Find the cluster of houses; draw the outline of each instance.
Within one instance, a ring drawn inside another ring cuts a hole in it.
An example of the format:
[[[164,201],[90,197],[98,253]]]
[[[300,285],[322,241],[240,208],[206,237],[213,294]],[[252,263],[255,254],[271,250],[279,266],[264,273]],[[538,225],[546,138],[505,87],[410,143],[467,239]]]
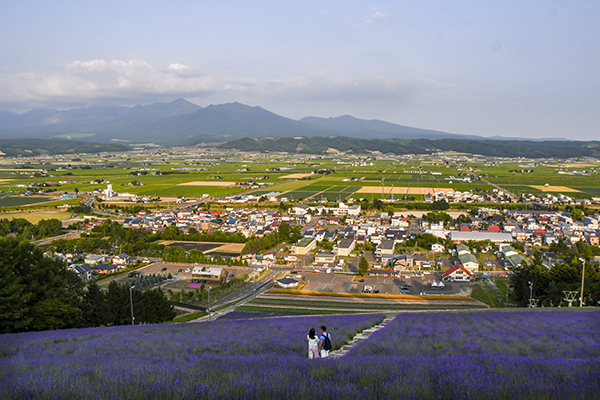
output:
[[[444,190],[437,191],[431,195],[425,195],[424,202],[429,203],[436,201],[444,200],[450,203],[507,203],[516,202],[516,198],[510,196],[510,194],[504,191],[496,189],[494,189],[490,192],[480,193],[474,190],[460,192],[462,191]]]
[[[97,274],[106,274],[115,272],[126,267],[136,259],[124,253],[113,256],[92,254],[85,256],[84,263],[80,264],[74,263],[69,265],[68,269],[76,272],[81,279],[86,281],[92,279]],[[63,257],[74,259],[80,258],[80,255],[69,254]],[[54,255],[60,257],[62,255]]]
[[[124,220],[125,227],[145,229],[156,232],[168,226],[175,226],[183,231],[194,228],[200,231],[212,232],[221,231],[241,234],[247,237],[259,237],[277,230],[281,222],[304,226],[303,237],[292,246],[284,261],[295,266],[309,255],[314,256],[314,261],[311,266],[315,268],[340,268],[353,254],[357,245],[371,243],[373,248],[373,270],[397,271],[407,268],[431,266],[432,260],[424,256],[409,254],[396,254],[396,245],[419,233],[429,233],[457,244],[457,251],[453,258],[454,264],[462,266],[453,271],[453,275],[462,274],[467,277],[479,269],[480,263],[466,245],[470,241],[489,241],[498,249],[496,253],[503,261],[505,267],[512,268],[522,263],[524,259],[510,244],[516,240],[530,246],[555,244],[561,238],[569,245],[582,240],[593,245],[600,245],[600,216],[584,216],[581,221],[576,221],[567,213],[543,210],[510,210],[502,211],[490,208],[480,208],[478,216],[468,218],[467,222],[449,226],[441,222],[433,223],[425,220],[382,214],[360,216],[360,205],[348,205],[340,203],[335,207],[300,205],[293,206],[285,214],[275,210],[255,208],[229,208],[224,211],[212,211],[189,208],[165,210],[153,213],[139,212],[135,217]],[[85,274],[110,272],[132,260],[119,260],[120,255],[110,261],[86,259],[85,263],[71,266],[80,274]],[[246,255],[246,259],[253,265],[271,265],[278,261],[275,253]],[[435,242],[430,249],[432,253],[446,252],[445,245]],[[324,241],[331,242],[330,251],[318,250],[318,243]]]
[[[539,205],[545,205],[543,206],[554,205],[583,205],[600,204],[600,197],[593,197],[590,199],[575,199],[569,196],[559,193],[558,195],[554,195],[549,193],[533,195],[535,194],[522,194],[520,197],[520,202],[527,203],[527,202]]]
[[[557,242],[561,237],[569,245],[583,240],[592,245],[599,245],[600,215],[584,216],[581,221],[574,221],[571,215],[563,212],[542,210],[508,210],[502,213],[498,210],[484,208],[479,211],[479,217],[472,217],[468,223],[460,224],[457,230],[440,229],[439,225],[427,227],[423,226],[423,231],[457,242],[476,241],[488,240],[494,243],[502,243],[516,241],[532,246],[550,245]]]

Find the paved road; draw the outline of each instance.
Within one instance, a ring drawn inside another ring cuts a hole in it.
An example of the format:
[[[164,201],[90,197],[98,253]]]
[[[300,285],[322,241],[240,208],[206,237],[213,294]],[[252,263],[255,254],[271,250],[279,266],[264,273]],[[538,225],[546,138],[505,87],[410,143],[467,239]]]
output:
[[[48,243],[55,240],[62,239],[72,239],[79,238],[80,234],[80,232],[69,232],[69,233],[56,236],[42,239],[31,242],[36,245],[40,245]]]
[[[212,310],[220,306],[230,304],[229,307],[213,312],[209,315],[202,317],[190,322],[202,322],[216,319],[230,312],[234,311],[235,308],[260,295],[273,287],[273,283],[276,277],[284,271],[279,269],[273,269],[259,279],[256,283],[249,285],[243,289],[232,294],[232,295],[210,304]]]
[[[518,199],[518,196],[517,196],[511,192],[510,192],[504,188],[501,187],[484,179],[480,177],[481,181],[482,181],[491,186],[495,188],[508,194],[511,198]]]

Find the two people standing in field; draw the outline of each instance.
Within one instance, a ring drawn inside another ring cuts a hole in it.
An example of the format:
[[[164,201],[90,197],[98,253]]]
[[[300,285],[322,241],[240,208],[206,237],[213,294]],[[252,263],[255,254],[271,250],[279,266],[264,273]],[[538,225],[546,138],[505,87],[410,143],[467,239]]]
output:
[[[325,330],[327,330],[326,326],[321,326],[321,336],[317,337],[315,329],[311,328],[307,336],[309,357],[311,359],[320,357],[325,358],[329,356],[329,353],[332,348],[331,335]]]

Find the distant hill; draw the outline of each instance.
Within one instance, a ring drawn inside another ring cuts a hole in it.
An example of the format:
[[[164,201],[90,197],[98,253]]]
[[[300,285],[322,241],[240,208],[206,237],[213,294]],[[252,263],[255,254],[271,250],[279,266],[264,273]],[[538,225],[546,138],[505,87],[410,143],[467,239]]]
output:
[[[450,138],[483,139],[483,137],[460,135],[439,131],[422,129],[400,125],[378,120],[363,120],[347,115],[334,118],[328,118],[306,117],[300,120],[300,121],[322,129],[331,131],[344,136],[362,138],[410,139],[439,139]]]
[[[280,152],[314,154],[325,154],[329,151],[333,150],[358,154],[377,152],[400,155],[405,154],[428,154],[438,151],[454,151],[488,156],[546,158],[553,157],[564,158],[584,156],[600,157],[600,142],[528,141],[507,141],[448,139],[360,139],[345,137],[304,137],[302,138],[283,138],[269,139],[245,138],[223,144],[218,148],[254,152]]]
[[[26,156],[35,156],[45,154],[65,154],[84,153],[113,152],[127,151],[131,148],[125,145],[113,143],[98,143],[66,140],[24,139],[0,139],[0,152],[7,156],[15,156],[19,155]]]
[[[399,125],[377,120],[363,120],[348,116],[329,118],[306,117],[299,121],[281,116],[257,106],[253,107],[237,103],[214,105],[203,108],[180,98],[172,102],[130,107],[89,107],[67,110],[37,109],[21,114],[0,111],[0,138],[19,138],[25,136],[35,138],[71,138],[87,141],[106,142],[117,139],[135,143],[185,144],[190,145],[208,141],[230,141],[246,137],[261,138],[333,136],[379,139],[432,139],[455,138],[481,139],[480,137],[460,135]]]

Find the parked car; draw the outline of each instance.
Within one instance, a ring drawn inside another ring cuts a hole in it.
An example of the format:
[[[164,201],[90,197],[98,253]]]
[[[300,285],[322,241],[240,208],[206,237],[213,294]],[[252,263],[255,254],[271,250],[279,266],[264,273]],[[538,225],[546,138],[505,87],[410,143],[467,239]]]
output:
[[[161,272],[163,272],[167,270],[166,266],[165,268],[164,266],[161,270]]]
[[[190,268],[186,268],[185,272],[187,273],[191,271]]]
[[[357,281],[359,282],[364,282],[364,278],[363,280],[362,278]]]

